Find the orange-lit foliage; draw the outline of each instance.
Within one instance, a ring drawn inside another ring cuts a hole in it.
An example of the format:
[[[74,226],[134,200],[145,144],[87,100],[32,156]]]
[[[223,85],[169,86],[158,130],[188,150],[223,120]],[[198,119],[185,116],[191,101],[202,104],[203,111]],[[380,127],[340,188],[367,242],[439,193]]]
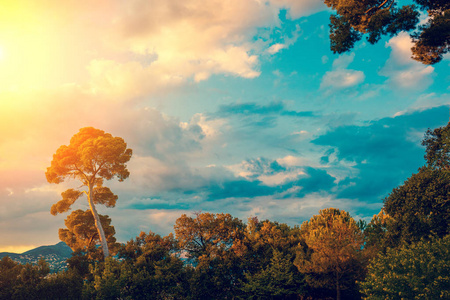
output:
[[[243,238],[244,224],[238,218],[234,218],[229,214],[196,213],[195,218],[184,215],[176,220],[175,232],[179,247],[193,263],[196,267],[192,275],[193,288],[191,291],[193,299],[228,299],[237,293],[239,280],[242,276],[242,265],[240,242]]]
[[[238,218],[234,218],[229,214],[197,213],[195,218],[189,217],[184,214],[176,220],[175,229],[176,238],[179,242],[179,247],[187,252],[190,258],[197,258],[203,255],[211,257],[223,255],[225,251],[232,249],[235,241],[240,239],[243,232],[244,225]]]
[[[112,193],[110,189],[103,186],[104,179],[109,180],[115,177],[120,181],[124,180],[130,175],[126,164],[130,159],[132,154],[132,150],[127,148],[127,145],[122,138],[113,136],[101,130],[90,127],[83,128],[72,137],[68,146],[64,145],[59,148],[53,156],[53,159],[45,174],[48,182],[57,184],[62,182],[67,178],[78,179],[87,190],[79,191],[81,190],[69,189],[62,193],[62,199],[51,207],[51,213],[54,215],[68,211],[73,203],[84,193],[87,195],[89,204],[99,235],[103,251],[105,257],[109,256],[109,252],[105,235],[101,222],[94,204],[103,204],[109,207],[114,207],[118,197]]]
[[[96,247],[96,245],[99,241],[99,236],[97,231],[92,213],[88,210],[85,211],[81,210],[75,210],[69,215],[65,221],[66,229],[59,229],[59,234],[60,240],[65,242],[74,252],[78,251],[87,252],[90,259],[97,258],[97,260],[102,253]],[[119,245],[114,237],[115,231],[114,226],[111,225],[111,219],[107,216],[99,215],[105,234],[110,252],[115,254]]]
[[[337,299],[340,299],[341,288],[345,288],[347,283],[354,284],[356,277],[350,278],[349,282],[343,282],[343,276],[349,274],[358,275],[358,271],[362,257],[363,235],[360,229],[352,217],[347,212],[334,208],[320,210],[319,214],[312,217],[309,221],[305,221],[301,227],[302,234],[306,244],[305,248],[299,249],[295,263],[301,273],[307,274],[306,280],[313,286],[335,286],[337,295]]]
[[[53,156],[51,166],[47,168],[46,177],[49,183],[58,183],[62,182],[67,178],[74,178],[79,179],[86,187],[90,184],[103,185],[103,179],[109,180],[116,176],[121,181],[129,177],[129,172],[125,163],[130,160],[132,153],[132,149],[126,149],[127,145],[121,137],[114,137],[110,134],[100,130],[90,127],[84,127],[71,138],[69,146],[64,145],[59,148]]]

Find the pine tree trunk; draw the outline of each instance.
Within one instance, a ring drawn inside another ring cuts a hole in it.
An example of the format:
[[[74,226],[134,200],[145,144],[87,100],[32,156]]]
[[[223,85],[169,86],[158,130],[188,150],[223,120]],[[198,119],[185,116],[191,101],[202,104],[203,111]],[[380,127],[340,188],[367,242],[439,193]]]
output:
[[[97,230],[100,238],[100,240],[105,260],[109,255],[109,251],[104,231],[98,214],[95,207],[93,200],[93,184],[89,184],[89,195],[88,200],[91,212],[92,212]]]
[[[341,300],[341,294],[340,287],[339,278],[339,274],[336,270],[336,298],[337,300]]]

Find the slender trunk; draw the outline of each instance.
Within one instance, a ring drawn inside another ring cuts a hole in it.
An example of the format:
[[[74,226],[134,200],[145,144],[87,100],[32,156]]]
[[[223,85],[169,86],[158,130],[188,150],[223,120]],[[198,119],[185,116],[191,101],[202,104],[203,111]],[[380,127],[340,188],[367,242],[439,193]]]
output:
[[[95,207],[93,200],[93,184],[89,183],[89,195],[88,200],[90,208],[94,218],[96,228],[97,228],[100,239],[100,241],[104,255],[105,259],[109,256],[109,251],[104,231],[98,214]]]
[[[341,300],[341,293],[340,288],[339,277],[339,273],[340,272],[336,271],[336,298],[337,300]]]

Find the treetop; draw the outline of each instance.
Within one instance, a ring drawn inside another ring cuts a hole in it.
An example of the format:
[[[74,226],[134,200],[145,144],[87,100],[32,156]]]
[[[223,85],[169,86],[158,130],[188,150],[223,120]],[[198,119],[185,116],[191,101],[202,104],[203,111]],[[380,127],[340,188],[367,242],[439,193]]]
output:
[[[68,177],[76,178],[82,181],[86,186],[88,183],[95,184],[101,184],[102,179],[109,180],[116,176],[120,182],[126,179],[129,175],[126,164],[131,158],[132,152],[122,138],[118,137],[114,137],[110,134],[98,129],[91,127],[85,127],[72,137],[69,145],[62,145],[53,156],[51,166],[47,168],[46,177],[49,183],[58,183],[62,182]]]

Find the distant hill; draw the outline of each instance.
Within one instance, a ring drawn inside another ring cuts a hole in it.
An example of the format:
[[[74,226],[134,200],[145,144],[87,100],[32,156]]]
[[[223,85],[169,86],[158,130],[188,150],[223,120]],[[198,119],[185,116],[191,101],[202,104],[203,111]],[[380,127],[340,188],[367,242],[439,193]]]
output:
[[[7,252],[0,252],[0,259],[6,256],[8,256],[13,260],[22,264],[30,263],[33,264],[37,264],[38,260],[42,257],[50,264],[50,268],[52,273],[54,273],[66,269],[66,260],[71,257],[72,251],[70,247],[63,242],[59,242],[57,245],[42,246],[32,249],[20,254]]]

